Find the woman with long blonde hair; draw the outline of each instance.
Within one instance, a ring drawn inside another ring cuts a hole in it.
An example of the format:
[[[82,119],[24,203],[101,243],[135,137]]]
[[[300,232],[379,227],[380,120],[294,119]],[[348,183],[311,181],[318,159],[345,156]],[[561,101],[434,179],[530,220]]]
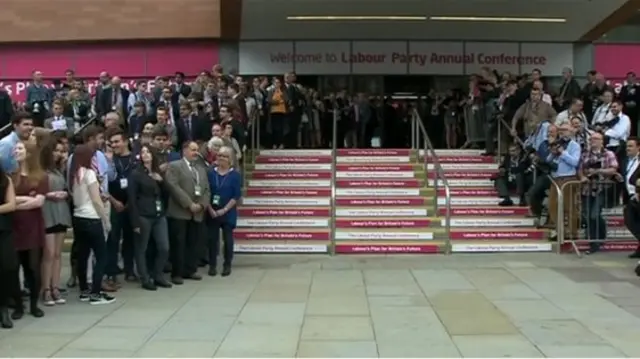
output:
[[[17,207],[12,219],[12,230],[19,235],[14,238],[14,245],[18,254],[18,258],[24,274],[26,284],[30,290],[30,314],[36,318],[44,316],[44,312],[37,306],[39,298],[41,285],[41,257],[45,236],[45,228],[42,209],[46,195],[49,191],[48,176],[42,168],[40,160],[40,152],[37,145],[33,143],[17,143],[14,154],[20,169],[12,176],[15,187],[16,201]],[[21,319],[24,314],[24,309],[22,303],[16,303],[16,309],[11,316],[13,320]]]

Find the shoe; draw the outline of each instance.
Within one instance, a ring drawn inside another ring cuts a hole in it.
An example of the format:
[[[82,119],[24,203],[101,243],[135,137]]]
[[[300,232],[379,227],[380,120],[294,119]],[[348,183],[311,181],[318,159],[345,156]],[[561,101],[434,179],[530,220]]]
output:
[[[89,301],[91,305],[97,305],[108,304],[112,303],[116,301],[116,298],[106,293],[102,292],[98,294],[91,294],[90,297]]]
[[[636,251],[628,256],[628,257],[632,259],[636,259],[640,258],[640,251],[636,250]]]
[[[172,284],[163,277],[162,277],[154,280],[154,282],[157,287],[166,288],[171,288],[172,286]]]
[[[20,309],[15,309],[11,315],[11,319],[15,321],[18,320],[22,319],[24,315],[24,309],[22,308],[18,308]]]
[[[9,311],[7,307],[4,307],[0,308],[0,327],[5,329],[9,329],[13,328],[13,323],[9,314]]]
[[[500,206],[513,206],[514,203],[513,202],[510,198],[505,198],[507,199],[504,199],[500,202],[497,204]]]
[[[181,285],[185,282],[184,281],[182,277],[173,276],[171,279],[172,283],[176,285]]]
[[[43,311],[38,307],[36,303],[32,303],[30,307],[30,315],[36,318],[40,318],[44,316],[45,315],[44,311]]]
[[[635,267],[635,271],[636,275],[640,277],[640,263]]]
[[[198,281],[202,280],[202,276],[201,276],[197,273],[191,273],[193,274],[184,275],[183,278],[184,279],[192,280],[197,281]]]
[[[82,291],[79,296],[79,300],[82,302],[88,302],[90,299],[90,291],[88,290],[84,291]]]
[[[224,266],[221,275],[222,277],[226,277],[230,275],[231,273],[231,267],[229,266]]]
[[[52,297],[56,305],[62,305],[66,304],[66,300],[62,295],[60,289],[57,288],[53,288],[51,292]]]
[[[44,306],[55,306],[56,303],[53,297],[51,289],[45,289],[42,296],[42,302]]]
[[[157,289],[157,287],[152,280],[146,280],[142,282],[141,287],[149,291],[156,291]]]
[[[209,276],[216,276],[218,274],[217,269],[213,266],[209,268],[208,273]]]

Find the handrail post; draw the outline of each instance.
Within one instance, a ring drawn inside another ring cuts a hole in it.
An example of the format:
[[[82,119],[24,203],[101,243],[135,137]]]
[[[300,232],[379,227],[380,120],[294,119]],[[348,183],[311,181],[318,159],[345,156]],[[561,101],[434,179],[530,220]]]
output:
[[[502,154],[501,150],[502,142],[501,136],[502,128],[502,118],[500,117],[498,118],[497,127],[497,146],[496,153],[497,151],[497,156],[495,156],[496,161],[499,163],[501,162],[501,158]]]
[[[336,205],[336,194],[337,160],[337,141],[338,111],[334,106],[333,112],[332,141],[332,148],[331,185],[330,214],[331,212],[330,239],[330,255],[335,255],[336,253]]]

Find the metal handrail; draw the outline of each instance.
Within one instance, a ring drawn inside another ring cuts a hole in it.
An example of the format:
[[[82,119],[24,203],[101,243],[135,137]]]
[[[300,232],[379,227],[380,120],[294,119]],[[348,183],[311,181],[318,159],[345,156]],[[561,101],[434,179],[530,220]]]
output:
[[[334,103],[333,110],[332,143],[332,150],[331,148],[332,155],[331,178],[331,198],[330,202],[331,210],[330,208],[331,218],[330,232],[331,246],[331,255],[335,255],[336,239],[336,190],[337,168],[337,147],[338,149],[337,140],[337,131],[339,115],[337,108]]]
[[[0,134],[3,133],[8,129],[12,127],[13,123],[11,122],[9,123],[4,126],[0,128]],[[2,137],[4,137],[3,135]]]
[[[444,187],[446,212],[445,219],[445,232],[446,236],[445,241],[445,254],[450,254],[452,249],[450,236],[451,224],[451,188],[449,183],[445,176],[443,167],[439,162],[438,157],[418,112],[415,109],[412,114],[412,136],[411,134],[412,149],[417,151],[417,160],[419,164],[420,151],[423,150],[423,165],[425,174],[425,178],[428,182],[427,169],[428,162],[427,159],[429,153],[433,167],[437,174],[434,181],[434,207],[437,215],[439,215],[438,190],[440,178],[442,181],[442,186]],[[422,145],[419,145],[421,134],[423,138]]]
[[[557,242],[558,244],[557,249],[557,253],[561,253],[561,248],[564,243],[564,214],[563,205],[564,201],[562,189],[555,179],[548,174],[544,174],[550,179],[553,188],[557,194],[557,211],[556,226]],[[510,132],[514,129],[508,124],[504,118],[500,117],[498,124],[498,151],[500,151],[501,125]],[[525,148],[525,143],[517,136],[513,139],[523,148]],[[536,175],[537,171],[534,171],[534,181]]]

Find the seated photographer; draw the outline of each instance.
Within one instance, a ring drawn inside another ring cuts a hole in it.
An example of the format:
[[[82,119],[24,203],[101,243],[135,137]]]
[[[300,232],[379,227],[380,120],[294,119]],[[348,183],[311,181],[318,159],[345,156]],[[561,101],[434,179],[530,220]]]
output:
[[[581,158],[581,149],[578,143],[570,138],[572,134],[572,130],[570,126],[566,125],[558,128],[559,137],[549,146],[550,152],[545,162],[549,165],[549,172],[551,177],[561,189],[564,183],[577,179],[576,178]],[[563,210],[568,222],[568,227],[566,233],[569,238],[573,238],[577,237],[578,231],[578,217],[575,206],[576,202],[576,186],[568,185],[563,189],[564,206]],[[555,228],[554,224],[558,217],[558,194],[555,188],[550,188],[548,210],[549,214],[548,227]]]
[[[555,142],[558,135],[558,130],[556,126],[551,124],[547,121],[541,124],[538,131],[527,140],[525,144],[531,165],[526,171],[532,174],[536,172],[535,180],[529,191],[527,196],[532,216],[538,218],[542,215],[543,201],[546,196],[547,191],[551,185],[551,181],[548,175],[550,172],[550,165],[546,163],[546,159],[550,154],[550,143]],[[546,131],[541,130],[546,127]]]
[[[532,174],[524,172],[528,167],[529,163],[528,159],[521,149],[517,144],[512,144],[509,148],[509,156],[505,156],[503,161],[499,168],[499,173],[495,180],[495,186],[499,197],[503,199],[499,204],[501,206],[510,206],[514,204],[510,195],[514,190],[519,197],[519,206],[526,206],[525,194]]]
[[[608,196],[613,196],[615,192],[612,183],[606,183],[607,180],[611,180],[618,170],[618,162],[615,154],[611,151],[604,148],[603,143],[603,137],[601,133],[594,133],[590,139],[590,150],[583,153],[580,164],[580,171],[579,175],[582,186],[581,197],[582,217],[586,225],[586,235],[587,239],[593,241],[589,243],[590,248],[586,253],[588,254],[597,252],[603,243],[594,241],[606,239],[607,230],[605,221],[602,215],[602,208],[606,205]]]

